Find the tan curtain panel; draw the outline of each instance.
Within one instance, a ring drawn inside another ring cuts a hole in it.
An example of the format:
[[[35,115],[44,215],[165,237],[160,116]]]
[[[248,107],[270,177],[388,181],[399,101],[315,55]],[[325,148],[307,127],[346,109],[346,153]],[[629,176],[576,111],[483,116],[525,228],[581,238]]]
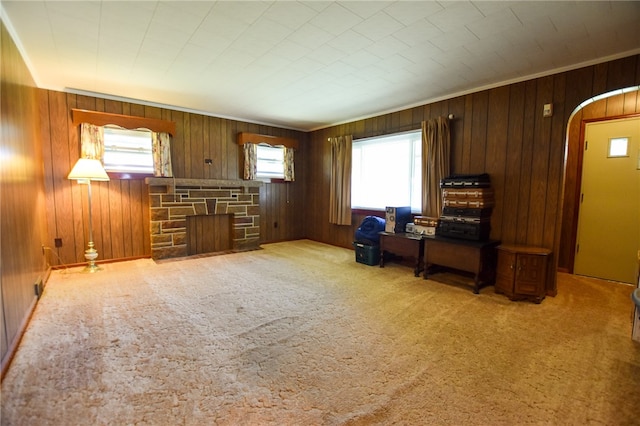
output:
[[[295,181],[294,160],[294,149],[286,147],[283,147],[284,153],[284,181]]]
[[[96,159],[100,160],[103,164],[104,160],[104,129],[102,126],[98,126],[88,123],[81,123],[81,158]]]
[[[447,177],[450,173],[450,134],[449,119],[445,117],[441,117],[422,122],[422,161],[423,173],[422,196],[422,214],[429,217],[440,217],[442,210],[442,195],[440,187],[440,183],[441,179]]]
[[[257,145],[250,143],[246,143],[243,145],[244,159],[244,176],[243,174],[245,180],[252,180],[256,179],[257,171]]]
[[[330,138],[329,139],[331,146],[331,176],[330,201],[329,222],[333,224],[342,225],[351,225],[351,175],[352,135]]]
[[[172,169],[170,145],[170,135],[165,132],[155,133],[157,132],[152,132],[152,147],[154,170],[154,176],[159,177],[173,177]]]

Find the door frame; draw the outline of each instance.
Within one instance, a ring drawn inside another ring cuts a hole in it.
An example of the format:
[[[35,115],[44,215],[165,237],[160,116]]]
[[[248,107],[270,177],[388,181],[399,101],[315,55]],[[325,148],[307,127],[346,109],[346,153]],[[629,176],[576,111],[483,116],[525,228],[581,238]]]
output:
[[[577,140],[571,138],[570,133],[571,123],[576,113],[585,107],[589,102],[587,101],[576,108],[569,118],[567,125],[567,141],[565,145],[565,152],[568,152],[568,146],[574,143],[578,143],[578,151],[576,181],[573,194],[569,194],[568,183],[566,179],[566,175],[567,159],[564,160],[565,176],[563,186],[563,190],[564,196],[572,196],[574,209],[571,217],[567,217],[564,206],[562,216],[562,226],[571,226],[568,241],[559,241],[555,252],[559,253],[560,245],[568,245],[572,249],[567,251],[568,255],[565,267],[558,268],[558,271],[574,274],[575,253],[575,249],[577,241],[578,221],[580,206],[580,197],[582,186],[583,161],[586,125],[590,123],[622,119],[635,118],[640,117],[640,112],[626,114],[586,118],[581,120],[579,136]],[[622,94],[622,91],[614,91],[608,96],[603,95],[598,99],[604,99]],[[640,90],[638,90],[638,96],[640,96]]]

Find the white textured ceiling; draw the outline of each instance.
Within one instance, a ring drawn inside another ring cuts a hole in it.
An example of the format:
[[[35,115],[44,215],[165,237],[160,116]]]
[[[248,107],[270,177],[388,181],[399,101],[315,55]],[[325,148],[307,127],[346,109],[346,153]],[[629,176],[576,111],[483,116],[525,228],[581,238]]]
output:
[[[304,130],[316,129],[425,103],[480,89],[640,52],[640,2],[610,1],[597,2],[483,1],[157,1],[2,1],[2,17],[23,54],[39,87],[161,105],[223,117]]]

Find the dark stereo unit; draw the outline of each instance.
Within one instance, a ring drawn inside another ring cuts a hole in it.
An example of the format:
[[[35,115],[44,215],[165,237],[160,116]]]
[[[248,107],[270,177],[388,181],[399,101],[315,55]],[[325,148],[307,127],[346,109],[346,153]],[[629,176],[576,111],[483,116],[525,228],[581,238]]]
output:
[[[410,205],[405,207],[386,207],[386,215],[385,232],[394,233],[401,233],[405,232],[405,228],[407,224],[412,222],[411,211]]]

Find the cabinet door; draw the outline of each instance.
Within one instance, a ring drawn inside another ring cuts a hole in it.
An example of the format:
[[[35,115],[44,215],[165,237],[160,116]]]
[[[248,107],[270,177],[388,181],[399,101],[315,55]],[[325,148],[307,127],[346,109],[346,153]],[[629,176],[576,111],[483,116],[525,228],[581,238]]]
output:
[[[516,254],[505,250],[499,250],[496,272],[496,279],[495,286],[497,291],[504,293],[510,296],[514,294],[514,285],[516,261]]]
[[[546,256],[529,254],[519,254],[517,260],[515,289],[515,293],[527,295],[540,295],[544,294],[546,274]]]

